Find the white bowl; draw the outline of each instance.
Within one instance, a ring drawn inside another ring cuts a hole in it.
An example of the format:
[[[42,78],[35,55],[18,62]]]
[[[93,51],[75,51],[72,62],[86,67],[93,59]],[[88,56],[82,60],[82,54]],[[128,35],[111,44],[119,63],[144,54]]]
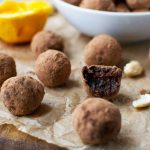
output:
[[[89,36],[93,36],[101,34],[109,34],[117,38],[119,41],[124,42],[130,42],[141,41],[145,40],[150,39],[150,12],[127,13],[110,12],[93,10],[81,8],[67,3],[62,0],[53,0],[53,3],[58,10],[66,19],[71,24],[82,33],[87,35]]]

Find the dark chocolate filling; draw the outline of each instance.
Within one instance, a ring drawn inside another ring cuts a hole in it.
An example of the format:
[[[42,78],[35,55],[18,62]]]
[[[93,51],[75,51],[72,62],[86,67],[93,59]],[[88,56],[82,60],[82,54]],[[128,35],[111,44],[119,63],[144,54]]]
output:
[[[90,88],[93,92],[95,96],[102,96],[100,97],[110,96],[115,93],[118,89],[119,88],[122,74],[122,72],[119,68],[115,67],[96,66],[95,66],[88,67],[84,67],[83,70],[83,76],[85,80],[85,81]]]

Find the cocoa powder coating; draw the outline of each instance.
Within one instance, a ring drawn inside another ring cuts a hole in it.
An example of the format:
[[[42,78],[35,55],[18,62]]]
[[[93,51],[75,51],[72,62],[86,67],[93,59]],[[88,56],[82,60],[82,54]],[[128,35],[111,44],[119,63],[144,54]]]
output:
[[[125,3],[120,3],[116,5],[116,12],[130,12],[129,8],[128,7]]]
[[[18,77],[13,77],[5,81],[1,89],[1,98],[5,106],[13,115],[20,116],[27,115],[32,113],[39,107],[44,96],[44,88],[40,82],[33,78],[29,76],[16,76]]]
[[[146,8],[150,8],[150,0],[126,0],[126,1],[128,5],[131,9],[139,9]]]
[[[64,53],[54,50],[49,50],[45,52],[41,54],[40,54],[36,61],[35,66],[35,71],[38,77],[43,83],[46,86],[51,87],[55,87],[61,85],[67,81],[70,75],[71,71],[71,66],[70,62],[68,58]]]
[[[113,65],[118,65],[121,59],[122,53],[122,49],[120,45],[116,39],[108,35],[100,35],[95,37],[86,45],[84,52],[84,59],[86,64],[89,65]]]
[[[2,53],[0,53],[0,87],[1,87],[4,81],[11,77],[16,76],[17,72],[16,74],[16,65],[14,59],[12,57]]]
[[[92,145],[99,144],[103,144],[107,143],[111,140],[117,137],[118,133],[120,132],[121,126],[121,115],[119,109],[113,104],[103,99],[99,98],[89,98],[84,101],[84,102],[77,106],[73,113],[73,124],[74,128],[78,134],[80,138],[84,144],[88,144]]]
[[[112,0],[82,0],[80,6],[80,7],[85,8],[97,10],[112,11],[116,10],[115,9],[115,6]]]
[[[64,1],[73,5],[74,5],[78,6],[81,2],[81,0],[64,0]]]
[[[35,55],[35,57],[38,57],[38,55],[45,51],[49,49],[60,50],[58,51],[63,51],[64,47],[64,42],[62,37],[50,31],[40,31],[42,32],[38,32],[33,38],[31,44],[31,49],[32,51]]]

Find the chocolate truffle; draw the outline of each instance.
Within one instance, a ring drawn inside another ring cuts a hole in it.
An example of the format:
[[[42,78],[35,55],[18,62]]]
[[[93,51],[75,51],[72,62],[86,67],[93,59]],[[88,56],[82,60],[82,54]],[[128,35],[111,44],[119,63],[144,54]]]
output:
[[[126,0],[126,1],[128,5],[131,9],[139,9],[146,8],[150,8],[150,0]]]
[[[112,0],[82,0],[80,6],[80,7],[85,8],[97,10],[110,11],[114,11],[115,10],[115,6]]]
[[[120,88],[121,81],[122,75],[122,70],[119,68],[115,66],[108,66],[94,65],[92,66],[84,66],[82,70],[83,85],[84,85],[85,90],[89,96],[99,97],[104,98],[108,98],[110,99],[117,95]]]
[[[1,87],[4,81],[11,77],[16,76],[16,65],[14,59],[12,57],[2,53],[0,53],[0,87]]]
[[[117,4],[116,8],[116,12],[130,12],[129,8],[128,7],[125,3],[121,3]]]
[[[150,89],[141,89],[140,92],[141,95],[150,94]]]
[[[140,12],[138,13],[143,12],[149,12],[150,10],[145,8],[141,8],[143,9],[135,9],[131,12],[136,13],[137,13]]]
[[[54,50],[49,50],[45,52],[41,54],[40,54],[36,61],[35,66],[35,71],[38,77],[43,83],[46,86],[51,87],[55,87],[61,85],[67,81],[70,75],[71,71],[71,66],[70,62],[68,58],[64,53]]]
[[[13,115],[20,116],[26,115],[30,114],[36,110],[40,105],[44,95],[44,88],[40,82],[33,78],[29,76],[16,76],[18,77],[13,77],[6,80],[2,86],[1,91],[1,97],[5,106]]]
[[[78,106],[77,107],[73,113],[73,125],[80,138],[84,144],[88,144],[92,145],[99,144],[105,144],[112,140],[113,139],[115,139],[119,133],[121,128],[121,115],[119,109],[113,104],[103,99],[99,98],[89,98],[86,100]]]
[[[121,3],[125,3],[125,0],[111,0],[116,4]]]
[[[122,54],[122,49],[120,45],[116,39],[108,35],[101,35],[97,36],[90,41],[85,48],[84,52],[84,56],[85,62],[87,65],[109,65],[116,65],[120,62]]]
[[[33,38],[31,44],[31,49],[33,53],[34,53],[36,57],[41,53],[49,49],[52,49],[62,51],[64,48],[64,42],[62,37],[50,31],[40,31],[42,32],[38,32]]]
[[[81,0],[64,0],[64,1],[73,5],[74,5],[78,6],[81,2]]]

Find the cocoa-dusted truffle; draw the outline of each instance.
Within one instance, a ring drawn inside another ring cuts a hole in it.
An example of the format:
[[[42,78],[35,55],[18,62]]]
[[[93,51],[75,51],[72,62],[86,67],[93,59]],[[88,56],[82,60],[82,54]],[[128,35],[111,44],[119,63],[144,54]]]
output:
[[[141,89],[140,92],[141,95],[148,94],[150,94],[150,89]]]
[[[116,10],[115,9],[115,6],[112,0],[82,0],[80,6],[80,7],[85,8],[97,10],[112,11]]]
[[[116,7],[116,12],[130,12],[129,8],[128,7],[125,3],[119,3]]]
[[[84,52],[84,56],[85,62],[87,65],[109,65],[116,65],[120,62],[122,54],[122,49],[120,45],[116,39],[108,35],[101,35],[97,36],[90,41],[85,48]]]
[[[115,4],[122,3],[126,3],[125,0],[112,0]]]
[[[74,5],[78,6],[81,2],[81,0],[64,0],[64,1],[73,5]]]
[[[138,13],[143,12],[149,12],[150,10],[145,8],[141,8],[143,9],[135,9],[131,12],[136,13],[137,13],[140,12]]]
[[[115,66],[108,66],[95,65],[91,66],[84,66],[82,70],[82,74],[84,87],[88,95],[91,96],[99,97],[104,98],[110,98],[110,99],[117,95],[120,87],[122,75],[122,70],[119,68]]]
[[[49,49],[52,49],[62,51],[64,48],[64,42],[62,37],[50,31],[40,31],[42,32],[38,32],[33,38],[31,44],[31,49],[35,55],[36,57],[41,53]]]
[[[146,8],[150,8],[150,0],[126,0],[126,1],[128,5],[131,9],[139,9]]]
[[[0,53],[0,87],[1,87],[4,81],[11,77],[16,76],[16,65],[14,59],[12,57],[2,53]]]
[[[89,144],[93,145],[98,144],[103,144],[107,143],[111,140],[116,138],[120,131],[121,127],[121,115],[119,109],[113,104],[103,99],[99,98],[89,98],[86,100],[78,106],[77,107],[73,113],[73,125],[80,138],[84,144]]]
[[[40,54],[36,61],[35,67],[35,71],[39,79],[43,82],[45,86],[51,87],[55,87],[61,85],[67,81],[70,75],[71,71],[71,65],[69,60],[65,54],[61,52],[54,50],[49,50],[45,52],[41,54]]]
[[[17,116],[21,116],[25,115],[30,114],[36,110],[39,106],[40,105],[44,95],[44,89],[41,83],[35,79],[31,78],[33,77],[25,76],[20,76],[16,77],[12,77],[5,81],[1,89],[1,97],[2,99],[4,104],[12,114]]]

